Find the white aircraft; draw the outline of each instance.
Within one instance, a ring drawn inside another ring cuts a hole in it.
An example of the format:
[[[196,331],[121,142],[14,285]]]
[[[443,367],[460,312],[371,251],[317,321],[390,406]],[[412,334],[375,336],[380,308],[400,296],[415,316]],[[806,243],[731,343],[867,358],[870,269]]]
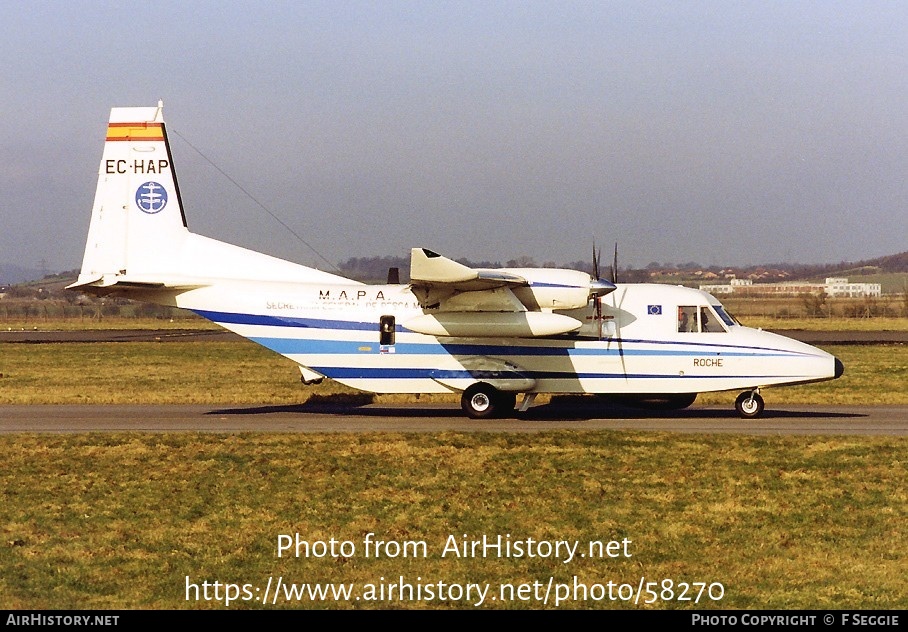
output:
[[[156,107],[112,108],[81,273],[70,289],[102,295],[114,295],[188,309],[297,362],[305,384],[329,378],[358,389],[380,393],[460,393],[463,410],[474,419],[513,414],[518,394],[523,394],[520,411],[527,410],[538,393],[593,393],[683,408],[691,404],[699,392],[743,390],[736,402],[737,413],[746,418],[758,417],[764,408],[760,387],[835,379],[843,373],[843,364],[832,355],[801,342],[738,324],[712,295],[691,288],[651,284],[614,284],[578,271],[559,269],[473,269],[423,248],[412,249],[410,284],[368,285],[192,233],[188,230],[160,104]]]

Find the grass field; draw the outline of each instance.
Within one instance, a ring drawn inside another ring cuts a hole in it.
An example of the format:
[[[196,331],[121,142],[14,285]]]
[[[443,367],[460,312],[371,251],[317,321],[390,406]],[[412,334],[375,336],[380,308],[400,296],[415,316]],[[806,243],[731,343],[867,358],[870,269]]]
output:
[[[338,608],[555,608],[554,595],[567,597],[558,608],[901,609],[908,607],[906,519],[908,515],[908,450],[898,438],[763,437],[614,432],[549,432],[527,435],[473,433],[318,435],[248,434],[226,435],[119,433],[54,436],[0,436],[3,545],[0,549],[0,609],[189,608],[256,608],[268,582],[350,585],[350,598],[287,599],[287,591],[267,607]],[[589,552],[589,542],[627,541],[617,557],[457,557],[444,547],[451,536],[455,542],[498,536],[516,541],[568,541]],[[412,585],[489,584],[487,599],[478,606],[476,595],[418,600],[411,598],[369,599],[370,590],[400,581]],[[280,534],[306,542],[350,542],[344,554],[301,557],[276,552]],[[507,585],[547,586],[550,579],[558,590],[547,603],[530,586],[524,600],[509,595]],[[369,533],[386,544],[378,558],[365,552]],[[634,601],[620,597],[650,581],[655,590]],[[191,588],[209,581],[211,601]],[[238,586],[228,607],[225,582]],[[698,581],[710,587],[714,600],[699,592]],[[608,598],[608,582],[613,582],[614,601]],[[216,600],[215,581],[223,585]]]
[[[285,590],[268,608],[492,608],[775,609],[902,610],[908,607],[908,446],[903,439],[882,437],[767,437],[606,431],[598,432],[371,434],[289,434],[105,433],[1,436],[0,609],[117,609],[260,608],[262,593],[281,577]],[[182,343],[8,344],[0,346],[0,403],[96,403],[109,402],[290,403],[350,391],[337,387],[300,385],[294,364],[250,343]],[[768,403],[907,403],[908,347],[892,345],[829,348],[846,363],[846,376],[834,382],[763,391]],[[456,557],[444,544],[486,537],[522,542],[563,540],[588,553],[590,543],[628,540],[628,557]],[[276,553],[281,534],[307,542],[348,543],[344,554],[302,557]],[[350,597],[289,598],[287,583],[350,588]],[[470,582],[488,589],[480,606],[477,594],[450,592]],[[399,583],[421,587],[423,600],[399,597]],[[365,538],[385,541],[384,555],[366,555]],[[734,394],[701,396],[704,403],[731,403]],[[622,598],[641,585],[651,588],[636,601]],[[542,598],[550,578],[554,587],[548,602]]]
[[[37,345],[9,344],[0,346],[0,404],[149,403],[250,404],[285,404],[300,403],[315,395],[324,396],[357,392],[330,381],[316,386],[302,386],[294,363],[250,342],[66,343]],[[777,404],[908,404],[908,345],[845,346],[828,348],[845,363],[846,374],[838,380],[811,385],[765,389],[764,394],[768,407]],[[702,394],[698,399],[699,404],[733,404],[735,393]],[[373,395],[375,402],[414,402],[417,398],[409,395]],[[458,395],[424,396],[421,401],[448,401],[455,405],[459,402]]]
[[[110,317],[100,320],[92,318],[47,318],[35,317],[27,319],[21,318],[0,318],[0,330],[38,330],[61,331],[92,330],[114,330],[133,329],[137,330],[184,329],[221,330],[219,326],[212,322],[191,314],[184,317],[171,319]]]

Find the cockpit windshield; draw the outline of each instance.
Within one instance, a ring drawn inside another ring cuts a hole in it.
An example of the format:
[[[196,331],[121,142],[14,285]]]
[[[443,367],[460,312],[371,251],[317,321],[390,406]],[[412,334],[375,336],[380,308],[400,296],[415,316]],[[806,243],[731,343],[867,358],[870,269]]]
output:
[[[719,305],[712,305],[713,310],[714,310],[722,321],[728,326],[733,326],[739,323],[725,310],[723,306]]]

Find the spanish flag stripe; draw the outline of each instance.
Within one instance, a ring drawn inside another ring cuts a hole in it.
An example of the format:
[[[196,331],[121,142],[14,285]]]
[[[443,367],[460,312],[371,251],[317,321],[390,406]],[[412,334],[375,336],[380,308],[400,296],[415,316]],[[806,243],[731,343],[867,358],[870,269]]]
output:
[[[106,141],[128,141],[133,140],[160,141],[164,141],[162,123],[109,123],[108,127]]]

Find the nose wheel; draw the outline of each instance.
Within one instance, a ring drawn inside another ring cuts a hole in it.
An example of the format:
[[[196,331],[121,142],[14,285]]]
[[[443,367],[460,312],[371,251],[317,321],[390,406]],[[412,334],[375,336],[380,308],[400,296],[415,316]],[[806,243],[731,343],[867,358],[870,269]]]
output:
[[[741,418],[750,419],[760,417],[764,410],[764,401],[757,388],[756,390],[743,392],[736,398],[735,405],[735,409]]]

